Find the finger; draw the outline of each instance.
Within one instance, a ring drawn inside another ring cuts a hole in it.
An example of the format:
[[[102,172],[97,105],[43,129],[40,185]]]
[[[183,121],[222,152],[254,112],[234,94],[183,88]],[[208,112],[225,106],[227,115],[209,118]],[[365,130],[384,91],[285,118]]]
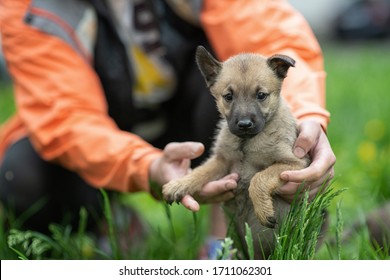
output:
[[[286,171],[282,172],[280,176],[282,180],[287,181],[298,183],[305,182],[312,182],[320,180],[323,177],[333,176],[333,163],[326,158],[322,159],[315,160],[307,167],[303,169],[299,170],[294,170]]]
[[[185,195],[187,196],[184,196],[181,202],[185,208],[186,207],[189,211],[190,210],[194,212],[195,212],[199,211],[200,207],[198,202],[191,196],[189,195]]]
[[[233,173],[228,175],[221,179],[214,181],[210,182],[203,186],[203,187],[199,194],[201,196],[206,196],[204,197],[210,196],[214,196],[218,195],[227,191],[231,191],[237,187],[238,174],[237,173]]]
[[[310,189],[309,194],[309,201],[311,201],[319,194],[323,193],[325,190],[327,186],[327,184],[320,184],[319,186],[314,188]]]
[[[300,170],[290,171],[286,171],[281,173],[281,178],[286,181],[302,182],[303,181],[316,181],[324,175],[330,170],[334,165],[336,161],[336,158],[332,150],[328,140],[325,134],[321,131],[318,141],[317,145],[312,152],[313,154],[312,162],[307,168]]]
[[[231,173],[222,178],[220,179],[232,179],[236,181],[238,181],[239,177],[238,173]]]
[[[203,197],[214,196],[218,195],[227,191],[233,190],[233,189],[237,187],[237,182],[234,180],[217,180],[219,181],[214,181],[206,184],[200,192],[199,195]]]
[[[317,122],[311,121],[306,121],[301,124],[299,134],[296,141],[295,140],[294,149],[294,153],[297,157],[302,158],[315,146],[318,141],[319,137],[321,133],[321,127]]]
[[[285,201],[291,204],[293,202],[297,200],[299,200],[303,198],[303,194],[309,189],[309,200],[311,198],[310,197],[314,197],[317,192],[318,194],[318,190],[313,190],[309,188],[312,186],[308,186],[306,183],[305,185],[289,182],[291,183],[288,183],[282,187],[277,191],[278,195]]]
[[[191,171],[191,161],[188,159],[183,159],[180,164],[180,168],[178,168],[184,172],[183,176],[190,173]]]
[[[313,182],[310,188],[310,198],[313,194],[314,196],[318,193],[321,193],[326,190],[334,176],[334,171],[333,166],[325,175],[315,182]]]
[[[206,200],[202,202],[205,203],[219,203],[227,201],[235,197],[234,193],[232,191],[228,191],[213,197],[210,197]]]
[[[324,185],[328,184],[330,181],[334,176],[334,170],[333,165],[328,171],[324,173],[322,177],[315,181],[309,181],[296,182],[290,181],[285,184],[278,189],[278,193],[280,192],[283,194],[292,194],[296,192],[300,188],[303,190],[309,189],[313,189],[321,187]]]
[[[284,200],[289,203],[291,203],[296,199],[297,193],[300,188],[302,188],[300,183],[289,182],[284,185],[276,190],[276,193]]]
[[[293,182],[289,182],[285,184],[284,185],[277,189],[276,193],[281,196],[292,196],[296,194],[298,190],[301,186],[303,184]]]
[[[188,159],[193,159],[199,157],[204,151],[204,145],[198,142],[181,142],[183,143],[172,142],[167,145],[164,149],[164,155],[167,160],[170,161],[180,160],[185,158]]]
[[[303,193],[305,191],[309,190],[309,202],[319,193],[324,191],[333,177],[334,173],[333,167],[327,173],[318,180],[314,182],[297,183],[293,182],[288,182],[282,186],[277,190],[277,194],[283,198],[286,201],[290,203],[293,201],[296,196],[297,192]]]

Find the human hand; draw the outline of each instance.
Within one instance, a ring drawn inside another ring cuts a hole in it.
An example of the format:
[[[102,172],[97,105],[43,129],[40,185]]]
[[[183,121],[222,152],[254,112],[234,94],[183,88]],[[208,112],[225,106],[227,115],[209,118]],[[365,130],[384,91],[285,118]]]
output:
[[[186,208],[194,212],[199,211],[200,208],[199,203],[218,203],[226,201],[232,199],[234,196],[233,189],[237,188],[238,174],[236,173],[232,173],[218,180],[209,182],[203,186],[201,191],[193,196],[189,195],[184,196],[181,202]]]
[[[149,177],[160,186],[172,180],[180,178],[191,172],[190,164],[192,159],[199,157],[204,151],[204,147],[201,143],[195,142],[190,142],[176,143],[174,142],[169,144],[164,148],[162,156],[154,160],[150,166]],[[231,199],[234,195],[232,191],[237,186],[238,174],[232,173],[218,180],[210,182],[204,185],[199,193],[194,197],[187,195],[182,199],[181,203],[188,209],[192,211],[199,211],[199,203],[211,203],[222,202]]]
[[[327,186],[330,181],[334,176],[334,166],[336,159],[326,135],[319,123],[309,120],[305,120],[299,126],[299,134],[294,146],[294,153],[297,157],[302,158],[307,154],[309,154],[312,161],[308,167],[301,170],[284,171],[280,174],[281,179],[288,182],[280,188],[279,187],[278,193],[282,198],[291,203],[293,200],[303,181],[304,185],[302,191],[309,190],[309,199],[312,199],[320,191],[323,186]]]

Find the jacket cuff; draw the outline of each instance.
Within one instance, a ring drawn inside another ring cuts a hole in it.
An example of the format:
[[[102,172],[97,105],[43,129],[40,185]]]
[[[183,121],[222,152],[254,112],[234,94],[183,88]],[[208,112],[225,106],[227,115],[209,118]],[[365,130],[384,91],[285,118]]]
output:
[[[162,151],[158,149],[153,148],[153,150],[146,152],[142,152],[138,154],[133,156],[133,160],[129,163],[132,165],[137,165],[135,174],[134,171],[134,166],[129,167],[129,171],[129,172],[133,173],[129,176],[130,179],[128,192],[144,191],[151,192],[152,190],[150,182],[150,166],[155,159],[162,156]]]

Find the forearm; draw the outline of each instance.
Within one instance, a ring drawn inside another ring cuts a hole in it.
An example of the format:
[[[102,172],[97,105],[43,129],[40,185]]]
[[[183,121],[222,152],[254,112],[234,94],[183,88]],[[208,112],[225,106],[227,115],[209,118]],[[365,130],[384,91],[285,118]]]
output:
[[[135,135],[120,130],[108,115],[106,102],[99,79],[91,66],[69,46],[59,38],[49,35],[27,25],[22,21],[26,6],[9,5],[2,8],[6,9],[1,18],[3,51],[15,84],[16,101],[18,113],[36,150],[44,159],[57,162],[69,169],[76,172],[89,183],[97,187],[106,187],[122,191],[148,190],[149,168],[150,162],[155,158],[160,155],[160,151],[156,149]]]

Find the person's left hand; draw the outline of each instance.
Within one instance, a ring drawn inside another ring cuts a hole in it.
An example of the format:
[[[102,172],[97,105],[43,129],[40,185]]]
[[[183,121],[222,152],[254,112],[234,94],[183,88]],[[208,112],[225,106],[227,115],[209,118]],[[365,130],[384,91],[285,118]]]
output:
[[[182,177],[191,172],[190,164],[192,159],[199,157],[204,152],[204,148],[203,144],[196,142],[183,142],[181,143],[171,142],[164,148],[162,156],[154,160],[150,166],[149,175],[150,179],[154,181],[161,186],[170,181]],[[234,197],[232,190],[237,187],[238,174],[232,173],[218,180],[209,182],[203,186],[201,191],[194,197],[187,195],[182,199],[181,203],[188,209],[192,211],[198,211],[200,207],[198,203],[214,203],[226,201]]]
[[[327,185],[334,175],[334,167],[336,159],[327,137],[319,123],[311,120],[306,120],[301,123],[299,127],[299,134],[294,146],[294,153],[297,157],[301,158],[308,154],[310,155],[311,163],[308,167],[301,170],[284,171],[280,174],[281,179],[287,181],[287,183],[278,189],[278,194],[285,200],[291,203],[293,200],[302,183],[304,183],[304,188],[300,191],[309,190],[309,199],[312,199],[322,188],[322,187]]]

